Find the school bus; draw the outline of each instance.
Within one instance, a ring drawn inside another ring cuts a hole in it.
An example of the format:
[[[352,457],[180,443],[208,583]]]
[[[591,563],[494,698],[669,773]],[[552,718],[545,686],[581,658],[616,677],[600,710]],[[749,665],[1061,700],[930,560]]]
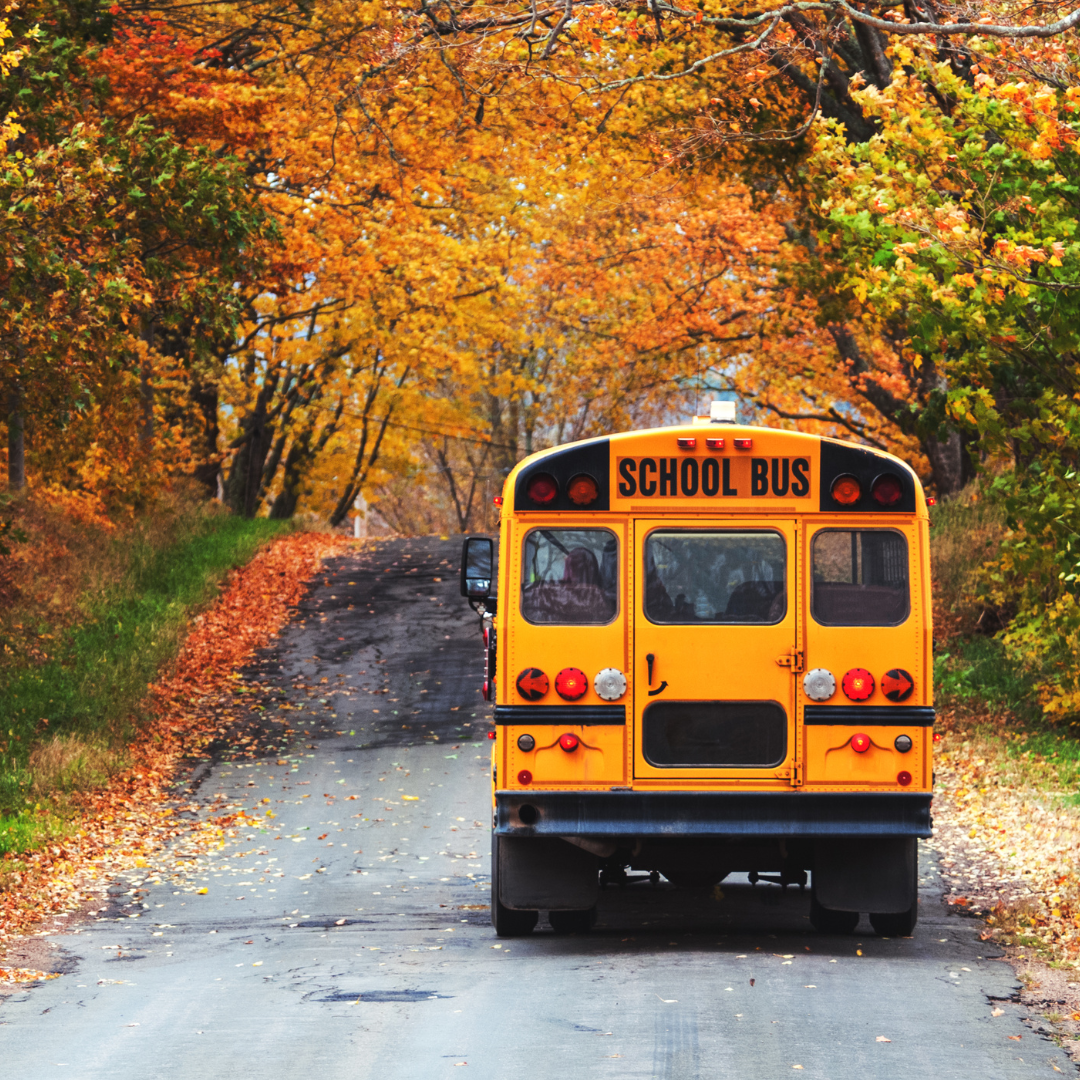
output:
[[[625,881],[628,869],[662,875],[676,886],[709,886],[735,871],[784,884],[810,885],[810,921],[822,932],[851,932],[864,912],[879,935],[910,935],[917,919],[917,839],[931,836],[932,650],[927,501],[915,472],[897,457],[841,440],[736,424],[728,403],[687,425],[623,433],[562,446],[527,457],[508,476],[501,499],[499,553],[490,538],[468,537],[463,551],[462,590],[484,616],[487,674],[484,696],[495,702],[491,918],[500,937],[530,932],[545,910],[555,931],[586,931],[593,923],[600,883]]]

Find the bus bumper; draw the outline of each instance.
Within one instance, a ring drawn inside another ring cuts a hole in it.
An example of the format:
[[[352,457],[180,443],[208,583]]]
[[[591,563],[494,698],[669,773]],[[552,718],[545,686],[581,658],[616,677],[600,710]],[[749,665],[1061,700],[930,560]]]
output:
[[[682,792],[524,791],[496,791],[494,832],[499,836],[583,838],[604,841],[689,838],[715,839],[858,837],[895,837],[928,838],[932,835],[929,792]]]

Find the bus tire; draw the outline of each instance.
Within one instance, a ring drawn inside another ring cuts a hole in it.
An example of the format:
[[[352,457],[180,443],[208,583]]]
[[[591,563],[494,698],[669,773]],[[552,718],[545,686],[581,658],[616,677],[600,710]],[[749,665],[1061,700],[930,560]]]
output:
[[[818,901],[815,893],[812,888],[811,894],[810,917],[811,924],[818,932],[836,934],[851,934],[855,929],[859,920],[859,912],[855,912],[835,910],[822,907]]]
[[[549,910],[549,920],[553,930],[556,934],[589,933],[596,922],[597,910],[595,906],[586,910]]]
[[[498,937],[510,937],[521,936],[531,933],[538,921],[539,912],[535,910],[515,910],[505,907],[499,899],[499,848],[498,837],[493,834],[492,839],[491,870],[491,916],[492,924]]]
[[[868,918],[874,930],[880,937],[906,937],[911,936],[917,922],[918,909],[916,903],[908,911],[900,913],[871,913]]]

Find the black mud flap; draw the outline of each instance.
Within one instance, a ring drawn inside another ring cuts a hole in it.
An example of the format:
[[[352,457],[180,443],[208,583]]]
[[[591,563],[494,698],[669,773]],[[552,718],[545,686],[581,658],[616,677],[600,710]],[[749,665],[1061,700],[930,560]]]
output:
[[[913,837],[870,839],[822,839],[815,842],[813,874],[813,887],[818,903],[824,908],[837,911],[870,912],[886,914],[907,912],[912,909],[917,897],[917,842]]]
[[[584,910],[592,908],[597,903],[599,861],[597,856],[559,838],[498,836],[499,852],[499,898],[504,907],[515,910]]]

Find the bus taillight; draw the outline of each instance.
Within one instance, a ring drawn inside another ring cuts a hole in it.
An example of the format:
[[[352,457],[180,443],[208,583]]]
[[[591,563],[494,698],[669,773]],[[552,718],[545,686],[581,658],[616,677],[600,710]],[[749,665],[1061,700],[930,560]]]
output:
[[[848,671],[842,679],[842,688],[846,696],[852,701],[865,701],[874,693],[875,683],[873,676],[866,669],[856,668]]]
[[[898,477],[890,473],[883,473],[874,480],[871,487],[871,496],[880,506],[891,507],[900,502],[903,494],[902,484]]]
[[[578,737],[572,733],[564,733],[559,739],[559,746],[566,752],[572,752],[577,749],[580,741]]]
[[[872,744],[870,737],[864,733],[857,733],[851,737],[850,744],[852,749],[858,753],[864,753],[869,749]]]
[[[580,669],[570,667],[562,669],[556,677],[555,682],[556,691],[564,700],[575,701],[584,696],[588,689],[588,679]]]

